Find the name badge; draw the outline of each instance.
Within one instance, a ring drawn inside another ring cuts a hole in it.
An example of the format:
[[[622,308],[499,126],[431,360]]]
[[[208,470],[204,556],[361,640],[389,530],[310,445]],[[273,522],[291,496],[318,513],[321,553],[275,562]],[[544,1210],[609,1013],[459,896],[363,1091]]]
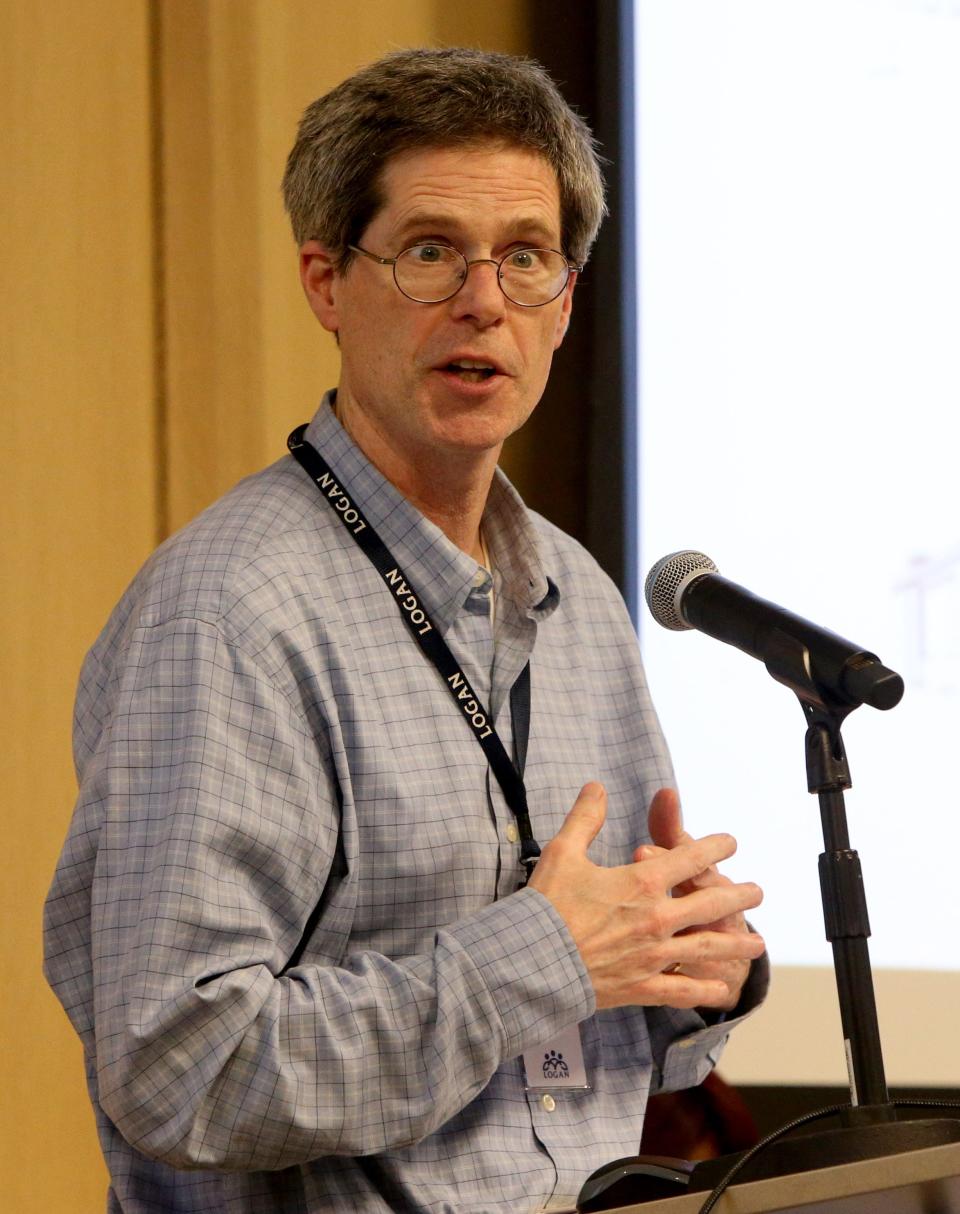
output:
[[[580,1026],[575,1024],[569,1027],[548,1042],[537,1048],[526,1051],[523,1055],[527,1091],[555,1091],[566,1089],[578,1091],[589,1090],[591,1086],[587,1079],[580,1033]]]

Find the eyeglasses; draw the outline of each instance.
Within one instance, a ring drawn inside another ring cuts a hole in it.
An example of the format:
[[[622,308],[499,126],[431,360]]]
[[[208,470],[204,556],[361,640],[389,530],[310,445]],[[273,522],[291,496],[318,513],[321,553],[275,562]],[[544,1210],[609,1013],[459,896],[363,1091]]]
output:
[[[488,264],[496,267],[498,284],[506,299],[522,307],[540,307],[557,298],[565,289],[572,273],[581,271],[584,267],[570,262],[560,251],[532,247],[513,250],[500,259],[491,258],[468,260],[459,250],[443,244],[421,243],[406,249],[393,258],[380,257],[358,246],[348,245],[349,249],[383,265],[392,266],[395,283],[403,295],[418,303],[439,303],[450,299],[464,286],[471,265]]]

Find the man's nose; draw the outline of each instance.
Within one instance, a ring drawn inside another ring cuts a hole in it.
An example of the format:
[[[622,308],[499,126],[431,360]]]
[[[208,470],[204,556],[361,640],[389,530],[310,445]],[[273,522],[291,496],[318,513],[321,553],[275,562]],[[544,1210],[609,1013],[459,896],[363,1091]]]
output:
[[[471,319],[484,325],[495,323],[505,314],[507,301],[499,285],[499,263],[493,259],[475,259],[468,262],[464,283],[451,300],[453,315],[459,319]]]

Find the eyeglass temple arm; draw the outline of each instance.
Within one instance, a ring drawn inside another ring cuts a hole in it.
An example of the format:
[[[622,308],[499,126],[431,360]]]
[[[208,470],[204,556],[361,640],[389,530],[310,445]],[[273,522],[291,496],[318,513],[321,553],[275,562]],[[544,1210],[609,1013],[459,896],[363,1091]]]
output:
[[[363,255],[379,264],[393,266],[397,263],[397,258],[385,258],[374,254],[358,246],[348,244],[347,248]]]

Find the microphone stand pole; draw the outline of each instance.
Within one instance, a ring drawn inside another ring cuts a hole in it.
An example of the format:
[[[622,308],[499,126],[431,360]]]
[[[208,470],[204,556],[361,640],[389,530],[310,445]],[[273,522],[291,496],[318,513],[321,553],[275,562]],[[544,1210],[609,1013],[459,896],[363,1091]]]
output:
[[[843,791],[852,785],[837,716],[800,700],[809,723],[805,740],[808,791],[818,794],[825,851],[819,856],[819,871],[826,937],[832,946],[851,1097],[851,1108],[877,1109],[879,1116],[868,1120],[892,1121],[893,1112],[886,1083],[868,944],[870,929],[859,854],[850,846]]]
[[[766,665],[769,673],[796,693],[808,723],[805,741],[808,792],[818,794],[825,850],[818,859],[826,936],[832,947],[852,1102],[838,1114],[841,1127],[777,1141],[749,1162],[738,1180],[752,1180],[960,1141],[960,1119],[900,1119],[887,1089],[868,944],[870,929],[859,855],[850,845],[843,792],[852,786],[841,731],[842,721],[860,704],[839,702],[815,683],[806,646],[780,631],[773,636]]]

